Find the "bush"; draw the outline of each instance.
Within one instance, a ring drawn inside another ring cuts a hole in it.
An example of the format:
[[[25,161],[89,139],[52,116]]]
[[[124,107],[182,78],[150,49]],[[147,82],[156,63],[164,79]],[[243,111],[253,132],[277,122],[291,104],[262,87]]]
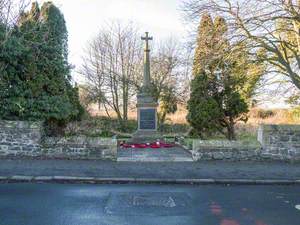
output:
[[[62,135],[68,121],[79,120],[85,112],[79,102],[78,89],[71,85],[70,69],[70,65],[68,64],[67,31],[64,18],[59,9],[50,2],[45,2],[41,8],[35,2],[32,6],[31,10],[22,14],[18,22],[18,26],[11,28],[12,35],[7,38],[5,35],[5,30],[0,24],[0,103],[0,118],[12,120],[44,120],[47,127],[46,132],[50,135]]]
[[[262,119],[270,118],[271,117],[275,116],[275,113],[271,110],[265,110],[259,109],[257,112],[257,113],[256,117]]]
[[[291,111],[293,119],[294,120],[298,121],[300,118],[300,107],[296,107],[291,110]]]
[[[170,123],[167,123],[160,125],[160,131],[164,133],[171,134],[184,134],[188,132],[190,128],[191,127],[187,124],[176,124]]]
[[[231,140],[236,138],[235,134],[234,125],[239,121],[246,121],[247,119],[248,106],[239,93],[235,89],[234,85],[229,84],[234,81],[229,76],[227,82],[224,82],[224,86],[217,86],[222,82],[217,82],[217,78],[211,78],[204,72],[195,77],[192,81],[191,86],[191,96],[188,102],[188,111],[187,119],[194,130],[194,134],[204,138],[211,136],[217,132],[224,134],[227,138]]]
[[[67,127],[66,131],[66,135],[70,136],[73,135],[83,135],[97,137],[111,137],[118,134],[119,133],[125,133],[122,135],[117,135],[119,136],[126,137],[130,134],[136,131],[137,127],[137,122],[134,120],[129,120],[125,125],[125,132],[124,129],[124,125],[121,125],[117,119],[112,119],[107,117],[101,116],[99,117],[89,117],[79,122],[71,122]]]

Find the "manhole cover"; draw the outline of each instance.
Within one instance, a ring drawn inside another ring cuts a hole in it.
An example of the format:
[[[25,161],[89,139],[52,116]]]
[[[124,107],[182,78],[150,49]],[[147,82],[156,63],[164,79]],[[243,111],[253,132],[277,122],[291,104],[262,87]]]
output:
[[[171,192],[173,193],[165,192],[124,192],[120,193],[111,193],[108,200],[105,209],[106,214],[121,215],[185,215],[190,211],[191,199],[186,193],[178,192]]]

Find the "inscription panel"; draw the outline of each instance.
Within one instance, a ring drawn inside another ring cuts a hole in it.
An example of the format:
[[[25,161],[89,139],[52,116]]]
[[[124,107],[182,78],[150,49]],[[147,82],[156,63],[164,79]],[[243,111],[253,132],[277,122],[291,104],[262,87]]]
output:
[[[155,130],[156,128],[156,110],[154,109],[140,109],[140,117],[139,115],[140,123],[140,129],[145,130]]]

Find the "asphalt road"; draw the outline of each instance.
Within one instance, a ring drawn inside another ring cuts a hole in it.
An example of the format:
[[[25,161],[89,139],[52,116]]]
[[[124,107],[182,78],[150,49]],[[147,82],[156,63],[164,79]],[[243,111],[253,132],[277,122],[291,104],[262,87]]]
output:
[[[216,185],[192,186],[174,185],[170,186],[148,185],[86,185],[52,184],[0,184],[0,225],[203,225],[300,225],[300,186],[220,186]]]

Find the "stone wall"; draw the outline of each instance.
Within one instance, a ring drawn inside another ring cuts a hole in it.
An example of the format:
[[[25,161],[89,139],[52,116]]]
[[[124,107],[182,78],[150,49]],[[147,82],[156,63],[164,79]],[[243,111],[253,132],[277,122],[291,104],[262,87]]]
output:
[[[42,134],[41,129],[42,126],[41,123],[35,122],[8,121],[7,121],[0,121],[0,156],[13,156],[18,155],[23,156],[27,156],[31,155],[40,150],[40,142]]]
[[[260,125],[258,132],[258,139],[264,149],[262,154],[262,158],[269,159],[285,160],[300,161],[300,125]]]
[[[191,151],[194,161],[209,160],[225,160],[232,161],[255,160],[259,160],[261,152],[261,147],[259,143],[254,142],[231,141],[223,140],[225,141],[207,140],[193,140],[193,146]]]
[[[87,137],[83,136],[62,138],[45,137],[42,133],[43,129],[42,123],[36,122],[8,121],[0,121],[0,157],[34,157],[51,158],[74,159],[116,159],[117,153],[117,140],[110,138]]]
[[[204,160],[228,160],[232,161],[251,160],[257,160],[264,161],[269,160],[292,161],[300,161],[300,125],[261,125],[258,130],[258,137],[257,135],[258,142],[227,141],[216,141],[194,140],[191,152],[195,161]]]
[[[46,137],[42,142],[42,153],[44,156],[58,158],[83,159],[116,159],[117,153],[117,140],[110,138],[89,137],[83,136],[74,136],[72,137],[60,138],[56,138]]]
[[[116,159],[117,155],[117,140],[109,138],[87,137],[83,136],[60,138],[45,137],[43,134],[42,123],[36,122],[8,121],[0,121],[0,157],[34,157],[51,158],[74,159]],[[296,161],[300,161],[300,125],[261,125],[258,131],[258,142],[226,141],[214,141],[194,140],[191,152],[195,161],[204,160],[229,160],[233,161],[250,160],[273,160]]]

